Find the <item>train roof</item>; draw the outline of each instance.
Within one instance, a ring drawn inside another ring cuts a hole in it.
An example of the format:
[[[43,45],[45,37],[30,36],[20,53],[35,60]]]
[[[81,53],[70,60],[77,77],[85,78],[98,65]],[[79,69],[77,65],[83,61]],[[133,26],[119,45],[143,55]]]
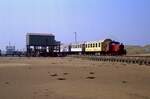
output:
[[[71,45],[75,45],[84,44],[86,42],[75,42],[77,43],[73,42],[75,43],[70,43]]]
[[[102,42],[113,41],[110,39],[102,39],[104,40],[100,40],[90,41],[78,42],[74,43],[76,42],[72,43],[68,44],[70,45],[77,45],[90,43],[95,43]]]
[[[104,42],[104,40],[98,40],[96,41],[87,41],[84,43],[95,43],[100,42]]]
[[[84,43],[93,43],[102,42],[113,41],[110,39],[105,39],[101,40],[91,41],[87,41]]]

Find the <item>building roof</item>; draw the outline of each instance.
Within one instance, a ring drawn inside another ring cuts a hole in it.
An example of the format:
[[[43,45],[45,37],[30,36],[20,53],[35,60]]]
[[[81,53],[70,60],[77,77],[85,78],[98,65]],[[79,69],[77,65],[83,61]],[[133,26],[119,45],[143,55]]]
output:
[[[44,36],[42,35],[47,36],[55,36],[51,33],[27,33],[27,36],[32,35],[39,35]]]

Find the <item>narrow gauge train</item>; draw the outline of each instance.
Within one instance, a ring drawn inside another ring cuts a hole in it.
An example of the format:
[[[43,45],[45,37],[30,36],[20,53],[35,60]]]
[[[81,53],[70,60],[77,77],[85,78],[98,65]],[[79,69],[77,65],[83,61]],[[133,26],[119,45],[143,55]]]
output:
[[[61,53],[66,54],[79,54],[94,55],[124,55],[126,54],[126,50],[124,49],[124,45],[121,43],[114,41],[110,39],[104,39],[106,40],[98,41],[91,41],[87,42],[75,43],[67,45],[62,45],[61,48]]]

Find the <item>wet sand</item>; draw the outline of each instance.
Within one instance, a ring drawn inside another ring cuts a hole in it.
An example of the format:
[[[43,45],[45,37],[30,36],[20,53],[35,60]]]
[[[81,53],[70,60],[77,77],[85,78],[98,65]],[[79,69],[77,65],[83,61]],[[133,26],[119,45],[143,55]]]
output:
[[[99,62],[79,59],[66,57],[67,58],[21,58],[1,57],[0,60],[0,99],[150,99],[150,67],[143,65],[134,65],[130,64],[118,63]]]

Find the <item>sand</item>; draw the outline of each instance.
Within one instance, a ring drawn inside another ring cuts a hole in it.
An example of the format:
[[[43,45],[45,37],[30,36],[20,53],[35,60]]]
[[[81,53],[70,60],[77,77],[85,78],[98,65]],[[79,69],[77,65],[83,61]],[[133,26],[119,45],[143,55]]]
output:
[[[99,62],[79,59],[66,57],[67,58],[32,58],[2,57],[0,60],[0,99],[150,99],[150,67],[143,65],[133,65],[131,64],[117,63]]]

